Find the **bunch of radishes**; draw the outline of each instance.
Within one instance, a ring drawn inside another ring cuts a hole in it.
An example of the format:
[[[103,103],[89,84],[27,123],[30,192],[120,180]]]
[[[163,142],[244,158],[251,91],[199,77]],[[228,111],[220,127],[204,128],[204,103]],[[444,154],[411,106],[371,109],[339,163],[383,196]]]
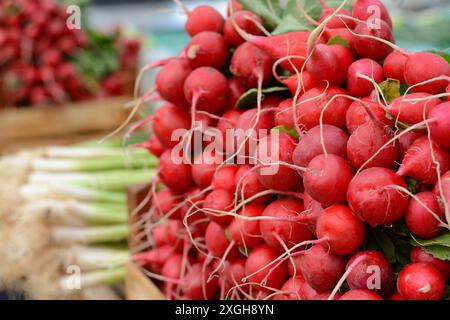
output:
[[[139,44],[134,40],[130,42],[118,38],[117,45],[119,53],[118,61],[119,69],[113,72],[102,79],[95,79],[100,83],[96,86],[89,82],[73,60],[81,51],[88,51],[95,44],[86,31],[87,27],[81,24],[81,29],[69,28],[69,22],[82,17],[72,17],[72,13],[66,11],[67,7],[54,0],[23,0],[15,1],[8,0],[0,2],[0,79],[2,76],[4,102],[5,106],[12,106],[54,104],[60,104],[70,101],[79,101],[99,96],[123,94],[129,79],[124,78],[125,71],[136,67]],[[98,64],[105,63],[99,60]]]
[[[249,1],[231,2],[226,20],[210,6],[201,6],[187,12],[186,30],[192,39],[177,57],[162,61],[156,81],[156,90],[165,103],[151,118],[154,135],[143,145],[159,157],[158,178],[153,183],[151,193],[152,207],[137,226],[148,249],[133,256],[161,286],[168,299],[312,299],[373,300],[390,299],[442,299],[445,285],[450,278],[449,244],[450,202],[450,116],[449,90],[450,64],[436,53],[409,52],[394,45],[391,19],[384,5],[378,0],[356,0],[351,12],[340,6],[338,10],[321,1],[322,13],[317,20],[302,7],[297,8],[315,28],[311,31],[293,31],[271,36],[264,28],[265,19],[243,8]],[[213,129],[225,135],[226,130],[241,129],[249,133],[240,143],[219,137],[214,149],[209,148],[213,142],[204,139],[199,148],[192,147],[194,135],[206,136]],[[393,265],[396,259],[382,243],[389,233],[411,253],[406,263]],[[425,241],[439,236],[438,249]],[[379,15],[375,21],[369,12],[375,6]],[[269,135],[261,135],[249,129],[269,130]],[[180,129],[186,130],[184,135],[174,134]],[[187,161],[177,162],[179,154]],[[258,145],[251,149],[252,138]],[[375,238],[376,249],[369,243]],[[184,150],[197,150],[193,155]]]

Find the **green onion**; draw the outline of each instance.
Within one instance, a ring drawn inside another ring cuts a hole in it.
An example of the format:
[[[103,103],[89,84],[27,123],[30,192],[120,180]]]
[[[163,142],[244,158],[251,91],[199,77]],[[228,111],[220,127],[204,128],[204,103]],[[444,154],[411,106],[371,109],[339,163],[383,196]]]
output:
[[[134,155],[124,156],[123,154],[110,157],[99,158],[71,159],[38,158],[36,159],[32,163],[34,170],[39,171],[62,172],[91,171],[98,171],[122,169],[135,169],[149,167],[156,167],[159,159],[149,154],[143,155]]]
[[[129,260],[131,255],[129,250],[111,249],[112,248],[98,247],[74,246],[68,252],[66,261],[65,265],[78,265],[83,271],[100,269],[107,268],[112,268],[125,265]]]
[[[72,185],[88,188],[103,190],[120,191],[124,191],[128,185],[147,183],[152,180],[156,174],[156,169],[150,169],[148,170],[135,170],[105,171],[85,173],[55,173],[35,172],[29,176],[29,181],[32,183],[40,183],[47,184],[60,183],[64,184],[68,183]]]
[[[67,205],[68,209],[70,213],[81,219],[93,224],[118,224],[127,222],[127,212],[124,206],[119,205],[116,209],[112,206],[107,207],[99,205],[94,205],[86,203],[75,201],[70,201]]]
[[[101,226],[91,227],[62,227],[58,226],[53,228],[51,232],[51,239],[57,243],[88,244],[93,244],[113,242],[118,242],[126,240],[128,236],[128,226],[124,224],[122,225]]]
[[[61,289],[65,291],[69,291],[77,289],[83,289],[94,286],[103,285],[110,285],[121,284],[124,282],[126,273],[125,267],[118,267],[116,268],[108,269],[92,271],[88,272],[81,272],[79,276],[80,278],[80,287],[78,288],[75,286],[78,282],[76,278],[79,275],[75,274],[67,275],[60,278],[59,282]]]

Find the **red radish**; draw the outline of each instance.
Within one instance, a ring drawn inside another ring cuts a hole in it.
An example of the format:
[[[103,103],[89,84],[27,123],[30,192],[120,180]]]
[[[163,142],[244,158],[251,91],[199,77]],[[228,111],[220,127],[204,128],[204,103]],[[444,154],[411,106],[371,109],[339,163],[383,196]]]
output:
[[[271,266],[267,267],[266,266],[273,261],[278,258],[279,254],[276,250],[266,245],[260,245],[251,250],[245,265],[245,272],[249,282],[255,282],[273,288],[280,288],[286,280],[288,275],[287,271],[287,267],[285,262],[277,266],[272,270]]]
[[[350,209],[343,205],[333,205],[322,212],[317,222],[317,227],[316,231],[318,239],[326,239],[326,244],[323,244],[326,248],[329,247],[329,253],[337,255],[346,255],[352,253],[360,246],[364,239],[365,233],[364,225],[359,219],[355,217]]]
[[[445,220],[444,214],[440,209],[435,195],[429,191],[416,194],[417,200],[415,198],[411,200],[405,214],[404,220],[411,233],[423,239],[429,239],[439,235],[442,230],[440,223],[435,217],[435,216],[439,217],[441,221]],[[435,215],[434,217],[429,211],[430,209]],[[422,202],[426,207],[419,203]]]
[[[164,99],[176,105],[184,106],[188,104],[183,93],[184,83],[186,79],[192,71],[192,68],[189,61],[186,59],[173,59],[166,63],[159,72],[156,78],[156,88],[160,96]]]
[[[308,130],[320,124],[320,119],[322,111],[327,103],[333,98],[333,99],[328,105],[325,111],[323,111],[323,124],[333,125],[345,130],[346,128],[345,119],[348,108],[352,102],[350,99],[340,96],[341,97],[332,98],[336,95],[346,95],[348,94],[343,88],[331,86],[330,87],[318,86],[306,92],[299,101],[299,104],[296,108],[298,120],[301,125]]]
[[[397,174],[402,177],[411,177],[426,185],[430,186],[435,184],[438,178],[437,168],[432,155],[433,153],[435,159],[440,165],[441,173],[448,171],[450,168],[450,152],[440,147],[433,141],[430,142],[426,135],[415,140],[411,146],[406,152],[405,156]]]
[[[141,147],[146,149],[150,151],[154,156],[159,157],[165,151],[165,147],[164,146],[156,136],[157,135],[153,135],[146,142],[133,145],[136,147]]]
[[[300,280],[299,282],[300,286],[299,291],[302,300],[316,300],[320,293],[309,285],[309,283],[304,278],[301,273],[299,274],[298,274],[296,278]]]
[[[293,162],[300,167],[306,167],[312,159],[319,155],[324,153],[323,147],[321,143],[321,129],[323,132],[323,141],[328,154],[334,154],[343,157],[347,156],[346,155],[348,136],[344,131],[334,126],[325,124],[322,127],[318,126],[311,128],[300,140],[293,154]]]
[[[429,119],[433,119],[433,121],[429,123],[429,131],[433,140],[442,148],[450,148],[450,139],[447,138],[450,136],[450,102],[446,102],[440,104],[433,109],[429,115]]]
[[[389,300],[405,300],[396,290],[394,293],[390,295]]]
[[[215,190],[223,190],[228,192],[234,194],[236,189],[235,180],[235,176],[237,172],[239,167],[235,165],[226,165],[218,168],[211,184],[212,188]]]
[[[427,253],[424,249],[417,247],[413,247],[410,254],[411,260],[414,263],[419,263],[419,262],[431,264],[433,266],[443,275],[445,279],[449,280],[450,278],[450,261],[446,260],[441,260],[432,256],[431,254]]]
[[[387,9],[384,5],[380,0],[357,0],[354,4],[352,13],[353,17],[363,21],[367,21],[370,23],[375,23],[378,21],[375,19],[381,19],[385,22],[392,28],[392,23],[390,15]]]
[[[300,276],[303,278],[300,267],[300,255],[299,255],[291,257],[288,261],[288,272],[291,277],[296,277]]]
[[[365,164],[365,168],[372,167],[382,167],[391,168],[400,157],[399,147],[396,141],[393,142],[386,147],[382,148],[385,144],[393,138],[394,134],[391,128],[377,121],[372,120],[360,126],[353,132],[348,141],[347,148],[347,157],[350,163],[354,168],[359,169]],[[376,153],[378,153],[371,161],[367,163]]]
[[[251,43],[245,42],[238,47],[233,54],[230,64],[230,69],[233,75],[240,80],[242,84],[248,87],[257,87],[259,80],[263,86],[269,83],[272,78],[272,70],[273,60],[267,53]]]
[[[231,1],[227,6],[227,15],[229,16],[234,12],[236,12],[243,9],[242,3],[241,5],[238,0],[231,0]]]
[[[174,248],[168,245],[163,245],[154,249],[138,253],[133,255],[133,260],[141,266],[149,267],[154,272],[161,273],[162,268],[167,259],[173,254]]]
[[[170,148],[174,147],[179,143],[181,138],[177,139],[172,138],[172,134],[178,129],[184,129],[188,130],[191,126],[191,119],[187,112],[175,105],[167,103],[156,110],[155,114],[153,115],[153,119],[152,128],[154,133],[157,138],[165,147]]]
[[[209,300],[216,298],[218,294],[219,290],[218,280],[216,277],[212,277],[210,281],[208,281],[208,276],[211,272],[210,268],[205,268],[200,264],[194,264],[184,278],[182,282],[182,288],[183,292],[193,299],[196,300],[204,299]]]
[[[229,110],[224,113],[219,121],[218,120],[217,129],[220,133],[220,137],[215,138],[214,140],[216,144],[217,154],[220,155],[231,156],[235,150],[235,146],[232,144],[235,142],[233,133],[236,128],[237,124],[242,113],[240,110]],[[227,135],[229,132],[231,135]]]
[[[331,291],[327,291],[316,295],[313,300],[328,300],[328,299],[332,292]],[[342,295],[341,293],[337,292],[334,296],[333,300],[340,300],[340,299]]]
[[[310,57],[306,63],[306,69],[311,75],[315,84],[324,84],[325,81],[331,85],[341,85],[345,83],[347,78],[347,70],[354,60],[351,51],[347,48],[341,45],[335,44],[336,45],[316,44],[316,45],[312,52]]]
[[[351,289],[366,289],[371,290],[384,297],[388,295],[392,290],[394,282],[393,273],[391,265],[384,255],[380,252],[376,251],[360,251],[352,256],[348,262],[346,269],[352,268],[347,278],[347,283]],[[359,259],[359,262],[355,263],[356,259]]]
[[[353,169],[344,158],[333,154],[323,154],[317,156],[310,161],[303,177],[305,191],[315,200],[326,206],[338,203],[345,203],[346,199],[348,186],[355,173]],[[333,189],[333,193],[329,191]]]
[[[410,87],[419,83],[441,76],[450,76],[450,65],[444,58],[436,54],[428,52],[409,53],[405,67],[405,76],[406,84]],[[446,80],[440,80],[413,87],[411,90],[414,92],[424,92],[432,94],[438,94],[444,92],[449,82]]]
[[[173,299],[172,295],[174,286],[176,284],[171,281],[177,281],[179,280],[183,270],[183,256],[180,254],[172,254],[165,262],[163,266],[161,271],[161,275],[168,280],[164,285],[166,293],[168,299]]]
[[[222,73],[213,68],[207,67],[201,67],[193,71],[186,80],[184,86],[184,93],[186,98],[197,110],[201,110],[213,113],[217,113],[222,109],[226,102],[226,98],[228,93],[228,85],[227,80]]]
[[[229,89],[227,101],[225,110],[232,110],[236,108],[236,104],[239,99],[248,89],[248,88],[243,85],[240,80],[234,77],[230,79],[229,78],[228,83]]]
[[[345,28],[335,28],[331,29],[329,28],[325,28],[324,33],[325,36],[328,41],[335,37],[340,37],[344,39],[348,44],[353,54],[354,52],[354,47],[353,43],[354,37],[351,31],[344,27]]]
[[[375,83],[379,83],[383,81],[385,77],[383,69],[377,62],[367,58],[363,58],[352,63],[348,69],[347,74],[347,87],[350,93],[354,96],[359,97],[363,97],[368,95],[375,89],[373,83],[367,80],[360,77],[359,75],[363,75],[368,77],[372,79]]]
[[[404,155],[414,142],[416,140],[424,135],[420,132],[415,131],[411,131],[404,134],[398,138],[399,148],[400,146],[400,153]]]
[[[245,264],[246,260],[241,258],[237,258],[231,262],[226,262],[224,269],[219,280],[225,294],[228,295],[230,290],[235,286],[241,283],[241,279],[245,277]],[[243,287],[242,288],[245,292],[247,288]]]
[[[223,211],[227,212],[232,210],[234,206],[234,198],[233,194],[225,190],[218,189],[211,192],[205,199],[203,203],[203,209],[206,214],[211,220],[216,222],[222,225],[228,225],[232,221],[233,217],[230,215],[225,215],[215,211]]]
[[[185,29],[190,36],[194,36],[202,32],[207,31],[212,31],[222,33],[225,21],[221,14],[217,10],[210,6],[206,5],[201,5],[196,7],[193,11],[189,13],[188,18],[185,25]]]
[[[275,200],[266,207],[262,215],[264,217],[273,217],[273,220],[260,220],[260,230],[266,244],[279,251],[284,252],[286,248],[290,248],[294,245],[313,238],[313,235],[305,223],[294,221],[303,214],[304,209],[302,201],[291,198]],[[293,221],[287,221],[291,219]]]
[[[194,68],[203,67],[212,67],[218,69],[222,69],[228,61],[229,51],[228,45],[222,35],[216,32],[204,31],[194,36],[189,42],[186,48],[186,57]]]
[[[430,264],[426,263],[412,263],[403,269],[398,276],[397,285],[398,292],[407,300],[441,300],[445,287],[445,280],[442,274]]]
[[[283,285],[280,290],[284,293],[282,294],[278,294],[272,298],[274,299],[272,300],[302,300],[301,298],[300,289],[303,284],[304,280],[297,278],[290,278],[290,279],[286,281]]]
[[[180,209],[175,210],[181,201],[180,197],[174,194],[167,188],[161,191],[157,192],[155,197],[152,198],[152,206],[159,211],[159,216],[164,216],[171,212],[170,218],[175,219],[180,218]]]
[[[285,98],[279,95],[275,94],[271,94],[267,95],[264,95],[262,98],[261,105],[261,109],[273,109],[278,107],[281,102],[285,100]],[[256,102],[254,106],[256,109],[257,105]]]
[[[261,183],[259,179],[259,175],[257,174],[256,170],[252,170],[252,167],[248,165],[241,165],[238,170],[235,176],[235,180],[237,196],[239,197],[243,194],[244,199],[249,199],[257,194],[267,190]],[[253,200],[252,202],[257,203],[264,203],[271,199],[271,195],[262,195]]]
[[[293,117],[293,100],[291,99],[287,99],[280,103],[278,107],[274,117],[276,127],[277,126],[282,126],[291,127],[295,126],[295,123]]]
[[[360,101],[354,101],[350,106],[347,112],[346,117],[346,122],[347,130],[352,133],[360,126],[372,120],[368,112],[366,107]],[[386,125],[391,125],[392,121],[387,118],[385,111],[378,101],[374,100],[369,97],[360,99],[370,108],[371,115],[372,113],[376,118],[378,120]]]
[[[393,100],[388,107],[388,110],[390,114],[394,119],[404,123],[410,125],[416,124],[428,118],[428,116],[434,107],[441,103],[441,100],[437,98],[431,98],[425,101],[410,102],[405,100],[414,99],[418,99],[431,97],[431,95],[426,93],[413,93],[411,94],[403,95]]]
[[[446,211],[445,207],[447,207],[443,204],[446,204],[449,209],[450,207],[450,171],[449,171],[442,176],[440,180],[441,180],[441,185],[439,184],[439,180],[436,184],[433,191],[434,193],[438,198],[439,205],[442,211],[444,212]],[[441,192],[441,187],[442,185],[442,189],[443,195]]]
[[[354,177],[349,186],[347,194],[348,203],[353,212],[363,221],[367,222],[372,227],[379,225],[389,225],[400,219],[407,207],[409,202],[409,198],[394,187],[407,188],[406,184],[403,179],[398,176],[394,171],[385,168],[375,167],[364,170]]]
[[[282,80],[281,82],[288,87],[292,95],[296,95],[298,89],[300,94],[302,94],[311,89],[314,88],[315,84],[312,76],[308,71],[304,70],[303,71],[300,76],[301,77],[300,82],[297,74],[295,74],[286,79]]]
[[[161,180],[166,186],[176,193],[181,193],[189,188],[193,182],[192,178],[191,169],[191,165],[186,163],[177,164],[172,158],[172,154],[171,150],[167,150],[161,155],[160,160],[158,164],[158,173]]]
[[[363,58],[367,58],[378,61],[384,59],[389,53],[393,51],[392,47],[376,39],[364,37],[369,36],[378,38],[394,43],[394,38],[392,30],[390,26],[385,22],[381,20],[379,26],[368,26],[367,23],[362,23],[358,24],[354,30],[356,34],[353,41],[355,50],[359,56]]]
[[[314,232],[315,232],[317,220],[323,211],[325,207],[320,203],[312,198],[307,192],[303,192],[303,200],[304,204],[305,212],[310,217],[310,221],[308,224],[309,228]]]
[[[192,167],[192,177],[195,183],[199,186],[204,188],[210,185],[211,183],[217,168],[221,162],[219,157],[216,157],[214,151],[205,152],[205,151],[197,156],[194,160]]]
[[[255,219],[251,220],[246,219],[238,217],[235,217],[229,226],[229,231],[231,239],[237,243],[237,244],[246,248],[252,248],[259,244],[263,242],[262,236],[260,230],[260,220]],[[244,207],[238,214],[240,216],[252,218],[261,216],[265,208],[264,206],[251,204]]]
[[[222,258],[225,254],[230,245],[230,240],[227,238],[224,227],[213,221],[208,224],[205,235],[205,242],[210,254],[215,257]],[[228,254],[226,258],[231,260],[239,255],[237,248],[234,246]]]
[[[300,183],[300,177],[296,170],[284,164],[280,164],[280,162],[291,164],[292,162],[292,157],[295,147],[295,140],[288,134],[274,132],[267,136],[260,139],[256,152],[256,156],[258,163],[258,167],[257,171],[259,180],[263,186],[269,189],[286,191],[291,189]]]
[[[396,79],[402,83],[406,83],[405,76],[405,70],[406,62],[408,58],[404,53],[397,51],[393,51],[388,55],[384,61],[383,65],[383,69],[385,74],[387,78]]]
[[[258,27],[256,23],[263,25],[261,18],[256,15],[252,12],[244,10],[235,12],[225,23],[224,30],[224,34],[225,40],[231,45],[238,46],[246,41],[239,35],[234,26],[232,19],[234,19],[236,24],[243,30],[247,33],[253,35],[261,35],[263,34],[262,30]]]
[[[201,229],[204,224],[198,222],[202,220],[206,220],[206,217],[203,211],[197,211],[203,208],[203,202],[206,197],[204,190],[197,186],[193,184],[184,194],[184,198],[185,202],[183,206],[181,207],[180,211],[183,222],[186,218],[187,225],[191,226],[196,223]]]
[[[299,256],[299,266],[303,276],[310,286],[316,290],[321,292],[333,289],[344,272],[345,268],[346,259],[341,256],[330,254],[327,248],[325,248],[321,245],[315,245]]]
[[[166,237],[167,229],[166,225],[158,225],[154,227],[153,227],[151,231],[151,236],[154,242],[155,246],[159,248],[165,245],[166,245]]]
[[[383,300],[383,298],[377,294],[372,291],[365,289],[355,289],[347,292],[342,295],[339,300]]]
[[[446,89],[446,93],[449,94],[445,99],[446,101],[450,101],[450,82]]]
[[[334,16],[326,25],[326,27],[331,29],[338,28],[347,28],[353,29],[354,27],[354,21],[350,18]],[[321,23],[327,18],[331,15],[335,13],[337,11],[336,15],[344,15],[350,17],[351,17],[351,13],[346,9],[342,8],[339,10],[336,9],[328,6],[325,1],[321,1],[321,4],[323,8],[323,10],[318,22]]]

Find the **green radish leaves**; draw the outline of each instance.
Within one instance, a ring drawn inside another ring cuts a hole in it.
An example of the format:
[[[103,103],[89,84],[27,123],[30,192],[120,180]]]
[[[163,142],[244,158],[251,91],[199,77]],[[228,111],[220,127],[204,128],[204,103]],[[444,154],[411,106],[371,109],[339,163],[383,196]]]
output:
[[[416,238],[411,235],[411,244],[415,246],[420,247],[435,257],[442,260],[446,260],[450,261],[450,233],[448,231],[432,239],[427,239],[427,240]]]
[[[329,45],[338,44],[343,46],[349,49],[350,49],[350,46],[347,40],[344,38],[338,35],[333,37],[326,43]]]
[[[450,54],[446,52],[442,51],[428,51],[430,52],[438,55],[442,57],[450,64]]]
[[[286,125],[281,125],[271,129],[271,132],[277,132],[284,133],[288,134],[296,139],[300,138],[299,137],[299,135],[295,127],[285,126]]]
[[[401,95],[400,93],[401,85],[399,80],[388,78],[388,79],[380,83],[379,85],[387,102],[389,103]]]
[[[242,95],[239,99],[236,104],[236,108],[241,109],[247,109],[253,107],[257,102],[258,91],[257,88],[252,88]],[[276,87],[271,87],[262,89],[262,94],[265,95],[275,93],[280,93],[285,92],[289,90],[287,87],[275,86]]]
[[[259,1],[251,0],[240,0],[239,2],[248,10],[254,13],[263,19],[265,23],[265,25],[271,29],[274,29],[281,21],[282,10],[279,5],[279,1],[275,0],[257,0]]]

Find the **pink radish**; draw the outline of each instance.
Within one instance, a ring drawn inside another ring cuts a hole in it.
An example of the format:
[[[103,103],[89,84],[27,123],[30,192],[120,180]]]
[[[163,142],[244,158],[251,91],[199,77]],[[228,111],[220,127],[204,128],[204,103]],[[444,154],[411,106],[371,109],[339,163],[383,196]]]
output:
[[[392,28],[392,23],[390,15],[388,10],[380,0],[357,0],[354,4],[352,14],[354,18],[365,21],[369,20],[369,22],[377,22],[376,18],[377,19],[381,19],[385,22]]]
[[[216,277],[212,277],[210,281],[208,281],[208,276],[211,272],[210,268],[207,267],[205,271],[201,264],[194,264],[184,278],[182,282],[182,288],[183,292],[193,299],[197,300],[204,299],[208,300],[213,299],[218,296],[219,290],[218,280]]]
[[[228,80],[228,88],[229,86],[227,102],[225,109],[226,111],[232,110],[236,108],[236,104],[239,99],[248,89],[247,87],[242,84],[240,80],[234,77]]]
[[[161,180],[166,186],[176,193],[181,193],[189,188],[193,182],[192,178],[191,169],[191,165],[186,163],[178,164],[174,162],[172,158],[172,154],[171,150],[167,150],[161,155],[160,160],[158,164],[158,173]]]
[[[379,26],[370,27],[365,23],[361,23],[357,25],[354,31],[357,35],[354,36],[354,41],[353,41],[355,50],[360,57],[364,58],[368,58],[377,61],[384,59],[389,53],[393,51],[392,47],[376,39],[364,37],[365,36],[369,36],[378,38],[394,43],[394,38],[392,30],[390,26],[385,22],[381,20]]]
[[[222,258],[229,248],[230,244],[230,240],[226,236],[225,229],[220,225],[213,221],[208,224],[205,235],[205,242],[207,247],[210,254],[215,257]],[[233,247],[229,253],[226,258],[231,260],[239,255],[237,247]]]
[[[189,12],[188,18],[185,25],[185,29],[190,36],[195,36],[195,35],[205,31],[212,31],[222,33],[225,21],[221,14],[217,10],[210,6],[206,5],[202,5],[197,7],[193,11]]]
[[[287,99],[280,103],[278,107],[274,117],[276,127],[277,126],[281,126],[292,127],[295,125],[293,117],[293,100],[291,99]]]
[[[236,191],[239,198],[243,194],[244,199],[248,199],[262,192],[268,190],[261,183],[259,179],[259,175],[257,174],[256,170],[252,170],[252,167],[248,165],[241,165],[238,170],[235,176]],[[271,195],[262,195],[253,200],[254,203],[264,203],[271,199]]]
[[[292,157],[295,147],[295,140],[289,134],[283,133],[277,133],[275,132],[260,139],[256,152],[256,156],[258,163],[258,167],[257,171],[259,180],[263,186],[269,189],[286,191],[291,189],[300,183],[300,177],[295,169],[283,164],[279,164],[279,162],[290,164],[292,163]]]
[[[191,63],[186,59],[173,59],[163,66],[163,67],[159,72],[156,78],[156,88],[160,96],[164,99],[176,105],[182,106],[186,106],[188,104],[183,93],[184,83],[186,79],[192,71]]]
[[[347,112],[346,117],[346,125],[348,132],[353,133],[360,126],[372,120],[368,112],[366,107],[360,101],[354,101],[350,106]],[[360,99],[370,108],[371,114],[375,116],[375,118],[386,125],[393,125],[392,121],[387,118],[385,110],[383,108],[379,103],[379,102],[369,97]]]
[[[315,87],[315,84],[312,76],[308,71],[304,70],[303,71],[300,76],[300,81],[299,83],[299,78],[297,74],[295,74],[286,79],[282,80],[281,82],[288,87],[292,95],[295,96],[298,90],[300,94],[302,94],[311,89]]]
[[[404,155],[414,142],[414,141],[423,136],[423,133],[415,131],[411,131],[404,134],[398,138],[398,141],[401,153],[402,154]]]
[[[390,114],[394,119],[409,125],[417,124],[425,119],[427,119],[429,114],[434,107],[441,103],[441,100],[437,98],[432,98],[430,94],[424,93],[413,93],[411,94],[403,95],[393,100],[388,107],[388,110]],[[424,98],[431,98],[425,101],[410,102],[403,100],[417,99],[421,99]]]
[[[251,220],[238,217],[235,217],[229,226],[229,231],[231,239],[237,243],[237,244],[246,248],[252,248],[263,242],[263,241],[260,229],[260,220],[254,219]],[[261,216],[265,208],[264,206],[251,204],[244,207],[238,214],[240,216],[251,218],[257,217]]]
[[[277,266],[272,271],[271,268],[265,266],[278,258],[279,253],[274,249],[266,245],[259,245],[250,252],[245,265],[245,272],[249,282],[255,282],[273,288],[281,288],[287,278],[287,267],[285,262]],[[264,279],[266,283],[262,283]]]
[[[212,67],[218,69],[222,69],[228,61],[229,49],[228,45],[222,35],[216,32],[204,31],[194,36],[189,42],[185,50],[186,52],[186,57],[194,68],[203,67]]]
[[[367,289],[354,289],[345,293],[341,296],[339,300],[383,300],[383,298],[374,292]]]
[[[279,251],[284,252],[286,248],[290,248],[294,245],[313,238],[313,235],[305,223],[296,221],[297,218],[302,215],[304,210],[302,201],[291,198],[277,200],[268,205],[262,214],[263,217],[273,217],[273,220],[260,220],[260,230],[266,244]],[[292,219],[292,221],[287,220]]]
[[[394,277],[391,265],[384,255],[380,252],[376,251],[360,251],[352,256],[348,262],[346,269],[352,268],[347,278],[347,283],[351,289],[365,289],[372,290],[376,293],[384,297],[388,295],[392,290],[394,283]],[[355,263],[356,259],[359,259],[359,262]]]
[[[445,206],[450,207],[450,171],[441,176],[441,185],[437,182],[433,190],[434,194],[438,197],[439,206],[444,213],[446,211]],[[442,192],[444,193],[441,193],[441,186],[442,188]]]
[[[296,107],[296,110],[299,123],[306,129],[310,129],[320,124],[320,119],[322,111],[327,103],[333,98],[333,99],[328,105],[325,111],[323,111],[323,124],[327,124],[336,126],[342,129],[346,129],[345,119],[348,108],[351,104],[351,100],[345,97],[332,98],[336,95],[344,95],[348,94],[345,90],[339,87],[332,87],[318,86],[306,92],[299,101],[299,106]]]
[[[323,85],[325,81],[331,85],[341,85],[345,83],[347,78],[347,70],[354,60],[351,51],[342,45],[333,45],[317,44],[313,50],[309,59],[306,63],[306,69],[311,75],[315,83]]]
[[[180,209],[175,209],[179,204],[181,202],[181,198],[174,194],[167,188],[161,191],[157,192],[155,197],[152,198],[152,206],[159,211],[161,217],[171,213],[170,218],[176,219],[180,217]]]
[[[227,80],[222,73],[213,68],[207,67],[201,67],[193,71],[186,80],[184,86],[184,93],[187,100],[192,103],[196,110],[201,110],[213,113],[218,113],[225,105],[228,92],[228,85]]]
[[[230,69],[233,75],[240,80],[242,84],[248,87],[258,87],[258,81],[261,81],[263,86],[269,83],[272,78],[272,67],[273,61],[270,55],[251,43],[245,42],[238,47],[233,54],[230,64]]]
[[[305,214],[307,214],[309,218],[308,226],[312,232],[316,233],[315,232],[317,220],[323,211],[325,207],[319,202],[315,200],[306,192],[304,192],[303,195],[304,206],[305,210]]]
[[[346,255],[352,253],[360,246],[364,239],[365,233],[364,225],[359,219],[355,217],[350,209],[343,205],[333,205],[322,212],[317,222],[317,227],[316,231],[318,239],[325,239],[325,244],[321,244],[326,248],[329,248],[329,253],[337,255]]]
[[[224,190],[230,193],[234,194],[236,189],[235,182],[235,176],[237,172],[239,167],[235,165],[226,165],[218,168],[211,184],[212,188],[215,190]]]
[[[168,103],[158,108],[153,116],[153,120],[152,127],[154,133],[157,138],[164,146],[168,148],[172,148],[177,145],[180,141],[180,139],[176,140],[171,137],[174,131],[178,129],[184,129],[188,130],[191,126],[191,119],[187,112],[179,107],[175,105]]]
[[[374,82],[378,83],[382,82],[385,78],[384,72],[382,67],[377,62],[367,58],[363,58],[352,63],[348,69],[347,79],[347,87],[349,91],[353,96],[358,97],[363,97],[369,95],[374,89],[374,84],[367,80],[358,76],[363,75],[373,79]]]
[[[409,203],[409,198],[395,187],[406,188],[407,186],[403,179],[398,176],[394,171],[385,168],[375,167],[364,170],[354,177],[349,186],[347,194],[348,203],[354,214],[367,223],[372,227],[379,225],[389,225],[401,218]]]
[[[450,261],[446,260],[441,260],[432,256],[431,254],[427,253],[424,249],[417,247],[413,247],[410,254],[411,260],[414,263],[422,262],[423,263],[427,263],[432,265],[443,275],[445,279],[449,280],[450,278]]]
[[[441,76],[445,76],[450,77],[450,64],[442,57],[436,54],[428,52],[409,53],[405,67],[405,76],[406,84],[410,87],[419,83]],[[440,80],[413,87],[411,90],[414,92],[424,92],[432,94],[438,94],[444,92],[449,82],[448,78],[447,80]]]
[[[221,118],[218,122],[217,127],[220,133],[220,137],[216,137],[214,140],[216,144],[216,147],[218,155],[231,156],[234,152],[236,146],[233,145],[235,142],[233,135],[227,137],[227,133],[233,133],[233,131],[236,127],[242,113],[240,110],[229,110],[224,113]]]
[[[213,221],[218,223],[222,225],[228,225],[232,221],[233,217],[230,215],[224,215],[215,211],[223,211],[227,212],[232,210],[234,206],[234,198],[233,194],[225,190],[217,189],[208,194],[203,203],[203,207],[204,211],[209,218]]]
[[[323,133],[323,140],[327,154],[334,154],[343,157],[347,156],[346,155],[348,136],[343,130],[331,125],[323,125],[322,127],[318,126],[311,128],[300,140],[293,154],[293,163],[301,167],[307,167],[310,161],[318,155],[323,154],[324,150],[321,141],[321,130]]]
[[[195,183],[199,186],[205,188],[211,184],[213,178],[217,168],[221,162],[220,158],[216,156],[214,150],[212,151],[204,152],[198,155],[194,160],[192,167],[192,177]]]
[[[344,272],[345,269],[346,259],[341,256],[330,254],[327,248],[325,248],[321,245],[316,245],[307,250],[303,254],[299,256],[299,266],[303,276],[310,286],[316,290],[321,292],[333,289]]]
[[[334,16],[326,25],[326,27],[331,29],[340,28],[347,28],[353,29],[354,27],[354,21],[350,18]],[[321,23],[329,16],[333,14],[337,11],[337,14],[340,15],[345,15],[351,18],[351,14],[347,9],[343,8],[339,10],[338,11],[334,8],[328,6],[325,1],[320,1],[322,6],[323,10],[318,22]]]
[[[450,148],[450,139],[448,138],[450,135],[450,102],[446,102],[438,105],[431,111],[429,115],[429,119],[434,119],[429,124],[429,131],[433,140],[442,148]]]
[[[301,300],[300,289],[302,285],[303,281],[301,279],[297,278],[291,278],[285,282],[281,288],[280,291],[285,292],[282,294],[278,294],[272,298],[274,299],[272,300]]]
[[[444,292],[445,286],[445,279],[431,264],[423,263],[414,263],[405,267],[399,274],[397,282],[397,288],[402,297],[403,297],[407,300],[440,300]]]
[[[404,177],[408,176],[413,178],[426,185],[433,186],[436,182],[438,177],[437,168],[435,161],[439,163],[441,172],[447,172],[450,168],[450,152],[440,147],[433,141],[430,143],[428,137],[424,136],[415,140],[411,147],[407,150],[401,165],[397,173],[399,176]]]
[[[132,146],[139,148],[144,148],[146,149],[156,157],[160,157],[163,152],[165,151],[165,147],[161,142],[156,135],[151,135],[148,140],[142,143],[139,143]]]
[[[224,30],[224,34],[225,40],[231,45],[238,46],[246,41],[239,35],[234,26],[232,19],[234,19],[236,24],[243,30],[247,33],[253,35],[261,35],[263,34],[262,30],[258,27],[256,23],[263,25],[261,18],[256,15],[252,12],[244,10],[236,11],[225,23]]]
[[[424,239],[430,239],[440,234],[442,230],[440,223],[435,217],[436,215],[441,221],[445,219],[444,214],[440,209],[435,195],[429,191],[416,194],[417,200],[415,198],[411,200],[405,214],[404,218],[406,225],[412,234]],[[435,216],[431,214],[432,211]]]
[[[339,37],[343,38],[347,42],[350,49],[351,49],[352,53],[354,53],[354,47],[353,43],[354,37],[351,31],[344,27],[345,28],[335,28],[331,29],[329,28],[325,28],[324,33],[325,36],[328,41],[335,37]]]
[[[397,51],[393,51],[388,55],[384,61],[383,65],[383,69],[385,74],[387,78],[396,79],[402,83],[406,83],[405,76],[405,70],[406,62],[408,58],[404,53]]]

